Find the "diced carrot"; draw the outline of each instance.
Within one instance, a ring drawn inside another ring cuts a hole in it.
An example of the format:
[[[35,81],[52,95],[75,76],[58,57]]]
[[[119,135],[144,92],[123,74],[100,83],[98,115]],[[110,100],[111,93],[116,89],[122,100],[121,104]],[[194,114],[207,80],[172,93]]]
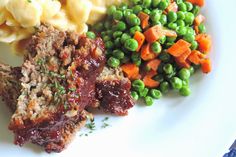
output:
[[[195,19],[194,21],[196,26],[198,26],[203,22],[205,21],[205,17],[201,14],[199,14]]]
[[[164,36],[173,37],[177,37],[177,35],[175,31],[165,29],[161,26],[160,25],[156,25],[152,27],[145,31],[144,33],[146,40],[150,43],[152,43],[156,41],[162,37]]]
[[[188,50],[190,49],[188,48],[192,45],[191,44],[182,39],[179,40],[168,49],[167,48],[167,52],[171,54],[171,55],[175,57],[179,57],[180,56]]]
[[[134,39],[138,42],[138,47],[136,51],[139,52],[139,50],[140,50],[142,46],[145,41],[145,36],[143,35],[144,34],[138,31],[136,31],[134,35]]]
[[[196,64],[194,65],[199,65],[202,59],[206,57],[206,56],[199,51],[195,50],[194,49],[188,57],[188,60],[192,63]]]
[[[139,71],[139,67],[136,65],[134,64],[128,63],[121,66],[122,71],[126,74],[125,75],[131,80],[138,79],[140,78]]]
[[[170,4],[167,8],[167,12],[174,11],[172,12],[177,12],[178,10],[178,4],[177,6],[176,2],[174,2],[170,3]]]
[[[190,63],[187,59],[185,62],[179,62],[176,58],[175,61],[179,67],[184,68],[190,68]]]
[[[204,53],[206,53],[206,54],[210,52],[212,45],[212,41],[210,35],[204,34],[198,34],[196,37],[196,41],[198,42],[199,46],[199,50]]]
[[[138,15],[139,18],[141,22],[141,25],[142,29],[147,29],[145,28],[149,27],[149,22],[150,16],[147,14],[143,12],[140,12]]]
[[[158,72],[152,70],[150,71],[144,76],[143,81],[146,87],[150,88],[154,88],[158,87],[160,83],[159,82],[152,79],[152,77],[154,77],[157,73]]]
[[[152,52],[151,48],[151,44],[150,43],[146,43],[148,44],[143,45],[141,51],[141,58],[145,61],[151,60],[157,57],[157,54],[153,52]]]
[[[200,57],[199,57],[197,52],[199,51],[194,50],[194,52],[193,50],[189,56],[188,55],[188,60],[192,63],[196,64],[194,65],[199,65],[201,60]]]
[[[154,60],[150,60],[147,64],[146,66],[150,69],[154,71],[158,71],[157,70],[161,62],[159,59],[152,59]]]
[[[199,34],[199,28],[196,24],[194,27],[194,29],[197,35]]]
[[[208,73],[212,71],[211,60],[209,59],[205,59],[201,61],[201,68],[203,73]]]
[[[188,0],[186,1],[193,3],[191,4],[197,5],[201,7],[203,7],[205,4],[205,0]]]
[[[176,56],[176,61],[179,66],[182,67],[188,68],[189,66],[189,64],[187,60],[188,56],[191,54],[191,50],[189,47],[181,56],[177,57]]]

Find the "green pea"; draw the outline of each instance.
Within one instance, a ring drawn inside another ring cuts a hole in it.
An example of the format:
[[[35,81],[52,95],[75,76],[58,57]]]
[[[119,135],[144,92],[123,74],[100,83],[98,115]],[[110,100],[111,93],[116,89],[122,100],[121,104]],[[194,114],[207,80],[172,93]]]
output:
[[[123,12],[118,10],[114,12],[113,15],[113,19],[116,20],[121,20],[123,17]]]
[[[143,2],[142,6],[145,8],[149,8],[151,6],[152,2],[152,0],[143,0]]]
[[[91,39],[95,39],[96,37],[95,33],[94,32],[88,31],[86,34],[87,37]]]
[[[175,43],[173,42],[169,42],[165,43],[165,48],[169,48]]]
[[[113,56],[118,59],[120,60],[123,59],[125,54],[123,54],[125,53],[120,50],[114,50],[113,52]]]
[[[161,10],[164,10],[168,7],[169,3],[165,0],[163,0],[158,4],[158,8]]]
[[[127,10],[128,8],[128,4],[123,2],[119,5],[119,9],[122,10]]]
[[[169,61],[171,57],[170,54],[169,54],[166,52],[161,52],[159,56],[158,56],[160,60],[164,62],[168,62]]]
[[[115,31],[125,31],[126,29],[126,24],[124,22],[120,21],[111,28]]]
[[[159,54],[162,50],[161,44],[158,42],[154,42],[153,44],[152,42],[151,48],[154,53]]]
[[[189,70],[191,75],[193,75],[195,71],[194,67],[192,66],[190,66]]]
[[[132,53],[131,58],[132,62],[134,63],[138,66],[140,66],[142,62],[141,58],[140,57],[139,53]]]
[[[187,7],[185,3],[181,3],[177,5],[179,6],[178,7],[179,11],[187,12],[185,11],[187,11]]]
[[[140,26],[135,26],[131,28],[130,29],[130,33],[132,36],[136,33],[134,32],[140,31],[138,32],[142,32],[142,30]]]
[[[130,14],[127,18],[126,20],[129,25],[132,26],[140,25],[141,22],[139,18],[134,14]]]
[[[165,66],[164,64],[163,70],[166,74],[170,74],[173,73],[173,66],[170,64],[166,64]]]
[[[95,24],[94,28],[97,32],[101,32],[104,28],[104,27],[103,23],[99,23]]]
[[[158,6],[161,1],[162,0],[152,0],[152,7],[154,7],[154,8],[158,7]]]
[[[155,89],[151,89],[150,92],[151,96],[155,99],[160,99],[162,96],[162,94],[160,90]]]
[[[106,42],[111,40],[111,38],[107,35],[106,34],[103,38],[103,41]]]
[[[146,106],[152,106],[154,102],[152,97],[148,96],[146,96],[145,99]]]
[[[120,47],[121,45],[120,40],[122,39],[119,37],[114,40],[114,44],[116,47]]]
[[[182,86],[185,87],[189,87],[189,80],[183,80],[182,82]]]
[[[191,11],[196,17],[198,15],[200,11],[200,7],[196,5],[194,5],[192,11]]]
[[[190,34],[195,35],[195,33],[194,29],[190,27],[186,27],[187,29],[187,34]]]
[[[167,15],[168,22],[175,22],[177,19],[177,14],[175,12],[171,11],[169,11]]]
[[[121,36],[123,33],[124,32],[118,31],[117,31],[113,33],[113,38],[115,38],[116,40],[116,38]]]
[[[135,65],[139,67],[142,63],[142,59],[140,58],[132,63],[136,64]]]
[[[181,79],[177,77],[172,77],[174,78],[171,78],[170,82],[174,90],[175,89],[181,89],[182,87],[182,80]]]
[[[198,42],[197,41],[193,41],[192,43],[191,41],[191,48],[190,46],[191,50],[196,50],[198,47]]]
[[[191,93],[191,91],[189,87],[182,87],[179,91],[180,95],[185,96],[189,96]]]
[[[135,5],[139,4],[140,2],[141,4],[141,0],[131,0],[131,2]]]
[[[141,5],[135,5],[133,8],[133,13],[135,14],[139,14],[143,9]]]
[[[160,21],[162,25],[165,25],[167,22],[167,16],[164,14],[162,14],[159,21]]]
[[[162,36],[159,40],[160,45],[161,44],[164,44],[166,41],[166,36]]]
[[[156,75],[153,79],[156,81],[161,82],[165,81],[164,80],[164,76],[161,74]]]
[[[136,102],[139,98],[139,96],[137,92],[136,91],[132,91],[131,94],[132,97]]]
[[[127,9],[123,11],[123,14],[126,19],[131,13],[132,15],[133,11],[131,9]]]
[[[149,89],[147,88],[142,89],[144,90],[139,91],[140,98],[141,97],[146,97],[149,91]]]
[[[150,13],[150,17],[153,22],[158,22],[159,21],[161,17],[161,12],[160,14],[159,10],[156,9],[154,10]]]
[[[105,47],[108,49],[112,49],[114,47],[114,43],[112,41],[109,41],[105,42]]]
[[[113,58],[115,57],[110,57],[107,62],[108,65],[113,68],[117,68],[120,64],[120,63],[119,59]]]
[[[175,23],[169,23],[168,25],[168,29],[169,28],[173,30],[176,30],[177,28],[177,24]]]
[[[106,37],[106,32],[104,31],[102,32],[101,33],[101,34],[102,39],[105,35]]]
[[[123,33],[120,40],[121,44],[124,44],[126,40],[130,39],[131,37],[129,34],[125,33]]]
[[[139,60],[140,58],[140,57],[139,53],[132,53],[131,58],[132,61],[135,62]]]
[[[195,40],[195,36],[192,34],[188,33],[186,34],[185,34],[183,39],[188,42],[190,43],[194,41]]]
[[[186,27],[182,26],[178,27],[177,27],[176,31],[178,35],[182,36],[186,35],[187,31]]]
[[[136,80],[132,82],[132,88],[136,91],[143,91],[145,89],[145,85],[142,80]]]
[[[177,20],[176,22],[177,26],[180,26],[184,27],[185,26],[185,22],[182,20]]]
[[[175,42],[177,38],[175,37],[167,37],[166,41],[167,39],[167,42]]]
[[[193,13],[189,12],[188,11],[185,15],[185,19],[184,20],[186,24],[191,24],[189,25],[193,24],[194,18],[195,18]]]
[[[113,14],[116,10],[116,6],[113,5],[111,6],[107,9],[107,14],[110,16],[114,15]]]
[[[170,88],[170,86],[168,82],[166,81],[165,81],[160,84],[160,88],[161,92],[165,94],[168,93],[168,92]]]
[[[185,68],[183,68],[179,71],[178,75],[180,79],[184,80],[188,80],[190,78],[191,74],[189,70]]]
[[[162,25],[160,21],[152,21],[152,26],[158,25]]]
[[[177,4],[183,3],[183,0],[175,0]]]
[[[185,3],[187,10],[187,11],[191,11],[193,8],[193,4],[189,2],[185,2]]]
[[[145,13],[149,15],[151,12],[152,11],[146,8],[142,11]]]
[[[185,13],[182,11],[178,11],[177,14],[178,19],[180,20],[184,20],[185,18]]]
[[[133,51],[133,52],[137,50],[138,46],[138,42],[134,39],[129,39],[125,41],[125,45],[124,46],[127,50],[132,51]]]
[[[206,33],[206,28],[204,24],[202,23],[198,26],[199,32],[200,33]]]

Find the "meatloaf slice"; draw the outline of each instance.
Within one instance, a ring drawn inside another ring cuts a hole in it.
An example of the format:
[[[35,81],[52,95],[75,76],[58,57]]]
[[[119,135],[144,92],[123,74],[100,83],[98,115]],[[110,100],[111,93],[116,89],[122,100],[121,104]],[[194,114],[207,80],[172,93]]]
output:
[[[92,40],[85,37],[79,37],[76,33],[62,32],[51,27],[41,26],[36,34],[32,38],[28,50],[30,52],[23,64],[21,71],[22,75],[21,81],[21,92],[18,99],[15,112],[12,117],[8,128],[15,133],[15,143],[22,146],[26,141],[31,141],[45,147],[46,151],[49,152],[53,151],[58,152],[62,151],[65,145],[63,130],[67,130],[66,127],[73,128],[74,124],[84,120],[83,112],[85,107],[97,101],[95,97],[95,85],[96,79],[102,71],[105,63],[104,48],[103,41],[99,38]]]
[[[100,107],[106,112],[113,113],[119,115],[126,115],[128,114],[128,110],[134,106],[134,102],[130,95],[131,83],[128,79],[124,77],[122,72],[121,69],[117,68],[118,69],[113,69],[105,67],[103,71],[97,79],[96,84],[97,97],[100,102]]]
[[[19,79],[22,77],[21,72],[21,68],[19,67],[13,68],[9,66],[4,64],[0,64],[0,96],[2,96],[3,100],[11,110],[13,112],[15,111],[18,97],[19,97],[21,88]],[[83,110],[79,116],[79,117],[74,119],[72,118],[66,122],[66,123],[63,128],[59,129],[57,133],[61,135],[61,139],[56,143],[52,141],[52,142],[49,141],[45,149],[48,150],[53,151],[51,150],[57,151],[62,149],[66,147],[70,142],[75,134],[80,128],[84,126],[87,117],[92,115],[91,114],[84,110]],[[37,136],[37,142],[35,143],[38,143],[40,138],[41,139],[46,138],[46,136],[54,133],[54,130],[46,129],[45,130],[41,130],[37,132],[39,133]]]
[[[12,110],[10,111],[14,112],[16,108],[17,99],[20,94],[20,91],[21,87],[19,81],[19,79],[22,77],[21,72],[21,67],[13,68],[7,65],[0,63],[0,96],[2,96],[4,102],[6,102],[7,106]]]

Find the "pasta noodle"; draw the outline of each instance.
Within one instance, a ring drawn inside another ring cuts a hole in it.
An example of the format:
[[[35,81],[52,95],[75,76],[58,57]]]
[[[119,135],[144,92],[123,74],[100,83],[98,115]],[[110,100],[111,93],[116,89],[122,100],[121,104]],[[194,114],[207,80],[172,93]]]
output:
[[[79,33],[85,33],[88,29],[87,23],[88,24],[92,25],[102,19],[105,15],[107,6],[120,3],[128,0],[0,0],[0,42],[11,43],[15,44],[21,40],[29,38],[34,32],[34,27],[36,27],[43,23],[47,23],[59,29],[64,30],[68,30],[75,31]]]

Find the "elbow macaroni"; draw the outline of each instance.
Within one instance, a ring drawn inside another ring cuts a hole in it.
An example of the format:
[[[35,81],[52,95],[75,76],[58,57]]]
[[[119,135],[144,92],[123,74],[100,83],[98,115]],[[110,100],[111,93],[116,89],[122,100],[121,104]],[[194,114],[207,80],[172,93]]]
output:
[[[34,27],[38,26],[42,23],[47,23],[57,28],[62,30],[66,30],[75,31],[79,33],[85,33],[88,29],[87,23],[88,24],[92,25],[97,22],[103,18],[106,12],[106,7],[113,4],[117,4],[128,0],[65,0],[5,0],[1,0],[0,5],[0,42],[10,43],[14,43],[19,41],[25,39],[29,38],[34,32]]]

